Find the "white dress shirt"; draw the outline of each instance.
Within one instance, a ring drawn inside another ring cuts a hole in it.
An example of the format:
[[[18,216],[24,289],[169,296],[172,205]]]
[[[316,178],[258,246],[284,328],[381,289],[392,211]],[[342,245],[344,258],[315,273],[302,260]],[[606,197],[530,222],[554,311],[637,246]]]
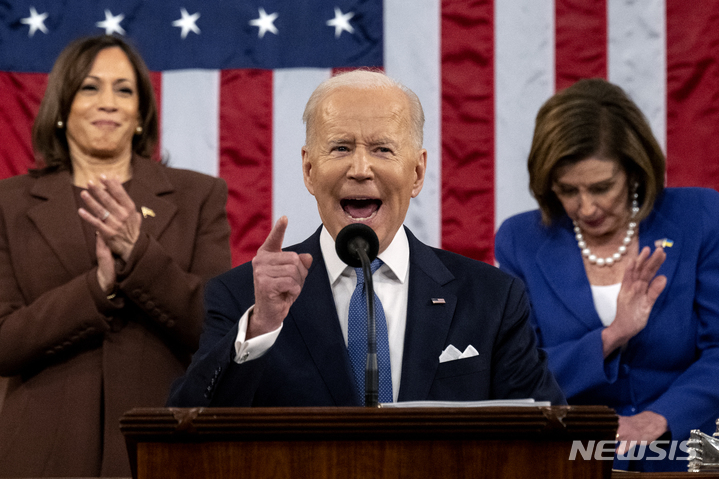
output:
[[[377,256],[385,263],[373,274],[374,289],[383,307],[387,323],[393,390],[393,400],[397,401],[400,385],[407,312],[409,263],[409,245],[405,230],[401,227],[386,250]],[[345,344],[348,342],[348,320],[349,304],[357,282],[356,271],[340,260],[335,251],[335,242],[323,226],[320,237],[320,247],[326,267]],[[283,326],[274,331],[245,341],[249,314],[253,306],[241,317],[235,345],[236,354],[235,361],[240,363],[261,357],[274,343]]]
[[[590,285],[593,298],[594,305],[603,326],[608,327],[614,320],[616,316],[618,295],[621,288],[621,283],[617,283],[612,285]]]

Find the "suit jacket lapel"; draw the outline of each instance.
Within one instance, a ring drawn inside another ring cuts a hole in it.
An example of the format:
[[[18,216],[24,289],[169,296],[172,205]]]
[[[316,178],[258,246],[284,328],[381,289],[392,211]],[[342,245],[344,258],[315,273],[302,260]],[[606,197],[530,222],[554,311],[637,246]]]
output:
[[[409,289],[401,381],[398,399],[402,401],[421,400],[426,399],[439,364],[439,352],[435,357],[427,351],[442,351],[447,337],[457,301],[456,296],[445,288],[446,284],[454,280],[454,276],[439,259],[432,249],[419,241],[406,229],[410,247]],[[445,300],[445,304],[433,304],[432,298],[441,298]]]
[[[573,230],[567,226],[568,218],[552,229],[551,235],[537,251],[536,262],[545,279],[555,294],[576,319],[583,323],[591,330],[601,326],[601,321],[593,305],[593,300],[590,285],[587,278],[582,258],[579,252]]]
[[[309,239],[297,246],[297,252],[306,252],[311,254],[313,258],[302,292],[290,309],[289,315],[293,320],[308,349],[319,372],[338,406],[359,405],[349,357],[340,326],[326,268],[319,244],[320,227]]]
[[[539,249],[536,260],[540,270],[556,295],[578,320],[586,324],[588,328],[595,329],[601,326],[601,322],[595,310],[591,290],[580,254],[568,254],[572,248],[577,248],[573,232],[564,219],[562,223],[553,229],[551,235]],[[649,246],[653,251],[655,247],[654,241],[667,238],[674,242],[673,248],[666,248],[667,258],[658,273],[668,277],[668,289],[677,267],[681,253],[682,229],[660,213],[660,199],[649,217],[639,224],[639,249]],[[666,298],[666,294],[662,294],[652,310],[658,311]]]
[[[72,187],[72,178],[69,172],[64,171],[39,177],[30,192],[34,197],[46,200],[28,209],[27,213],[45,240],[71,275],[76,276],[91,268],[91,261],[85,248],[77,248],[78,238],[84,238],[82,220],[79,216]],[[161,166],[150,161],[135,157],[133,161],[133,177],[128,191],[139,211],[144,206],[148,209],[142,223],[142,229],[158,239],[176,213],[177,209],[175,204],[162,198],[161,195],[170,194],[175,190],[164,172]]]
[[[76,203],[72,187],[71,173],[64,171],[39,177],[31,190],[31,195],[44,201],[28,209],[27,214],[68,272],[74,277],[91,268],[91,261],[86,248],[78,248],[78,238],[84,238],[82,220],[78,215]]]
[[[155,238],[159,238],[177,212],[177,206],[172,202],[164,199],[162,195],[171,195],[174,191],[174,187],[167,177],[162,166],[149,160],[136,157],[133,160],[133,175],[129,190],[129,194],[135,203],[137,210],[143,213],[142,229]]]
[[[655,241],[665,239],[671,240],[674,246],[665,248],[666,258],[659,270],[658,274],[667,276],[667,285],[664,291],[659,297],[652,310],[653,312],[661,311],[663,303],[667,297],[666,293],[670,287],[678,266],[682,251],[684,236],[682,228],[661,213],[661,198],[659,198],[651,214],[640,224],[639,228],[640,250],[646,246],[650,247],[652,251],[655,249]]]

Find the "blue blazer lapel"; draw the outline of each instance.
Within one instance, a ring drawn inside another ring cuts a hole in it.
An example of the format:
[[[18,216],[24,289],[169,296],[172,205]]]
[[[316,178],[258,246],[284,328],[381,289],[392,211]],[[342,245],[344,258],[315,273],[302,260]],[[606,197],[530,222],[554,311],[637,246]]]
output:
[[[289,316],[296,326],[310,354],[319,373],[330,391],[337,406],[359,405],[350,362],[340,325],[329,280],[319,244],[320,227],[309,239],[292,249],[300,253],[310,253],[313,258],[302,292],[290,309]]]
[[[457,297],[445,288],[446,284],[454,280],[453,275],[430,248],[419,241],[406,229],[410,247],[409,289],[401,381],[398,401],[423,400],[427,398],[439,364],[439,353],[435,356],[426,352],[443,350],[457,303]],[[433,304],[432,298],[444,298],[445,304]]]
[[[571,311],[575,318],[584,323],[592,330],[602,326],[593,304],[591,290],[580,254],[571,254],[572,248],[577,248],[573,232],[566,218],[552,230],[551,235],[538,250],[536,260],[540,270],[553,291],[565,306]],[[653,211],[639,226],[639,250],[647,246],[655,250],[655,240],[671,239],[675,245],[671,248],[666,248],[667,258],[658,273],[668,277],[667,290],[679,264],[683,234],[680,227],[660,213],[660,200]],[[659,311],[666,297],[664,292],[658,299],[652,311]]]
[[[587,278],[582,258],[577,245],[569,220],[565,218],[561,223],[552,228],[551,235],[537,251],[536,261],[540,271],[556,296],[578,321],[582,322],[591,330],[601,327],[601,321],[593,305],[593,300],[590,285]]]
[[[665,248],[666,258],[658,272],[659,275],[665,275],[667,278],[667,285],[664,291],[657,300],[652,310],[653,313],[657,312],[662,310],[662,305],[667,296],[666,292],[671,287],[671,283],[674,278],[681,256],[684,237],[684,231],[675,223],[661,213],[661,198],[659,198],[652,212],[639,226],[639,232],[640,250],[648,245],[653,252],[657,240],[667,239],[673,241],[673,246]]]

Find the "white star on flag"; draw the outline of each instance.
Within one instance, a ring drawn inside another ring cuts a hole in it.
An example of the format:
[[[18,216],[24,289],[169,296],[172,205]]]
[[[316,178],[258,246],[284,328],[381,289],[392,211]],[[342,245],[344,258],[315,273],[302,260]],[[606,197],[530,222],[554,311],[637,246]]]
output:
[[[260,17],[258,19],[254,19],[249,22],[250,25],[259,27],[258,36],[259,38],[263,38],[264,34],[269,31],[277,35],[278,31],[274,24],[274,20],[278,17],[278,13],[275,13],[268,15],[262,7],[258,9]]]
[[[48,17],[48,13],[38,14],[34,6],[30,6],[30,17],[23,18],[19,21],[24,24],[29,25],[29,29],[28,36],[33,37],[36,31],[39,30],[46,34],[48,33],[48,30],[44,24],[44,20]]]
[[[191,31],[199,35],[201,30],[197,27],[196,22],[200,16],[199,12],[189,15],[185,8],[181,8],[181,12],[182,18],[172,22],[172,26],[178,27],[182,28],[181,34],[181,38],[185,39],[190,31]]]
[[[349,12],[343,15],[339,8],[336,7],[334,8],[335,16],[333,19],[327,21],[325,25],[335,27],[335,38],[339,38],[343,30],[351,34],[353,34],[355,29],[350,25],[349,20],[354,16],[354,12]]]
[[[124,14],[120,14],[114,17],[109,9],[104,10],[105,16],[105,20],[96,23],[97,27],[105,29],[105,35],[111,35],[116,32],[121,35],[125,35],[125,30],[120,26],[120,22],[124,19]]]

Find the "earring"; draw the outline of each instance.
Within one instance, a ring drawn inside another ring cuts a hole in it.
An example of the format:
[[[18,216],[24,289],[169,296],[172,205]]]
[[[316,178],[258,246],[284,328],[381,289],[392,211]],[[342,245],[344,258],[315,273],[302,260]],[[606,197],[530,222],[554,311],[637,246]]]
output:
[[[143,130],[142,126],[138,125],[135,130],[135,134],[138,135],[142,134]]]
[[[60,129],[64,128],[64,122],[62,120],[58,120],[56,124],[57,128]]]
[[[632,203],[631,207],[632,217],[633,217],[639,212],[638,199],[638,193],[639,183],[635,182],[633,186],[633,190],[631,196],[632,200],[631,204]]]

